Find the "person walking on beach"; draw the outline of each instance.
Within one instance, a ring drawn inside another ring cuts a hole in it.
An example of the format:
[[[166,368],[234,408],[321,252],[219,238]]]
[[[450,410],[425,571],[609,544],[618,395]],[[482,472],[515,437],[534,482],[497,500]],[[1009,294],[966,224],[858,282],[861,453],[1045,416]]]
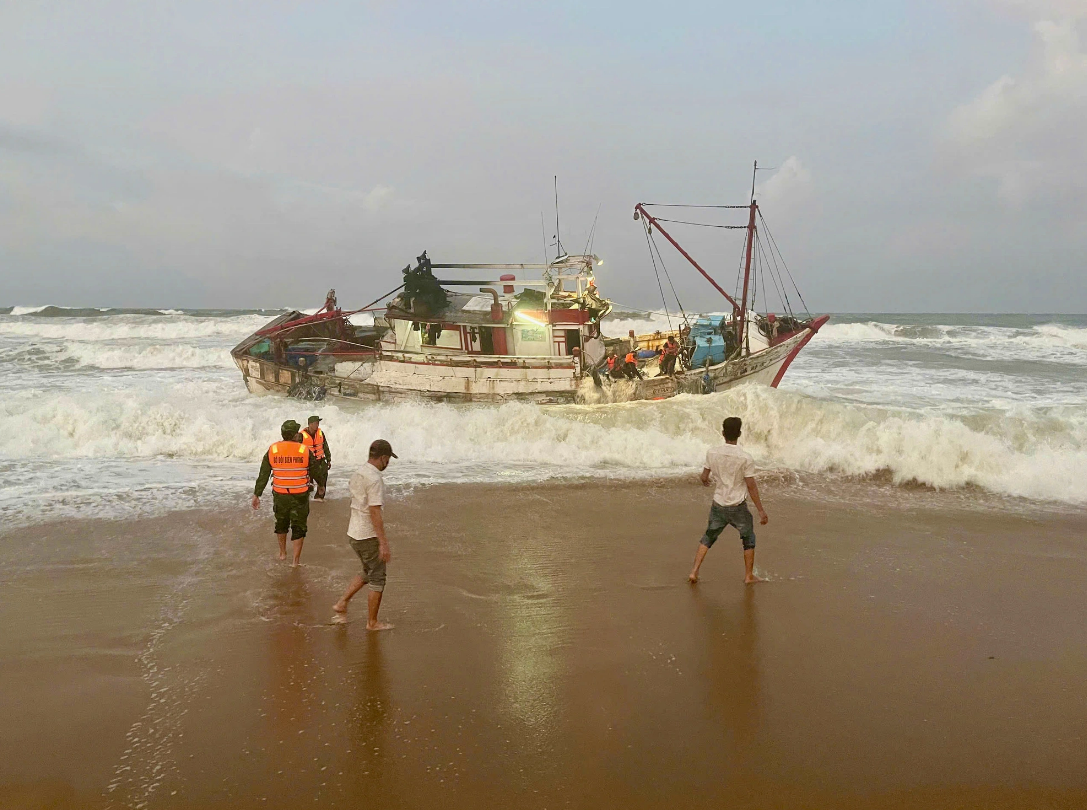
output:
[[[320,474],[314,477],[316,488],[313,498],[314,501],[324,501],[328,472],[331,467],[331,454],[325,433],[320,427],[321,418],[315,414],[308,418],[308,425],[302,433],[302,440],[318,463]]]
[[[280,560],[286,560],[286,536],[288,527],[291,531],[293,546],[293,566],[299,566],[304,539],[307,533],[307,520],[309,512],[309,478],[320,473],[315,459],[306,446],[298,440],[300,426],[295,420],[288,420],[281,425],[282,440],[272,444],[264,455],[252,498],[253,510],[259,509],[261,496],[270,478],[272,483],[275,524],[274,530],[278,540]]]
[[[722,431],[726,444],[709,449],[701,476],[703,486],[711,486],[711,477],[717,481],[707,527],[697,549],[693,568],[688,578],[691,584],[697,583],[700,568],[706,555],[726,526],[733,525],[738,531],[742,541],[745,570],[745,585],[763,581],[754,574],[755,533],[753,526],[753,518],[745,500],[749,494],[759,514],[761,526],[767,524],[769,518],[762,505],[754,475],[755,471],[753,458],[736,445],[741,434],[742,420],[738,417],[730,417],[723,420]]]
[[[378,614],[386,581],[386,566],[391,556],[383,519],[384,485],[382,473],[388,466],[392,458],[398,458],[388,441],[379,438],[370,445],[368,462],[350,478],[349,487],[352,497],[350,520],[347,533],[349,543],[358,556],[363,566],[363,572],[352,580],[340,601],[333,606],[334,612],[341,615],[346,613],[350,601],[365,584],[369,589],[367,630],[389,630],[392,625],[378,621]]]

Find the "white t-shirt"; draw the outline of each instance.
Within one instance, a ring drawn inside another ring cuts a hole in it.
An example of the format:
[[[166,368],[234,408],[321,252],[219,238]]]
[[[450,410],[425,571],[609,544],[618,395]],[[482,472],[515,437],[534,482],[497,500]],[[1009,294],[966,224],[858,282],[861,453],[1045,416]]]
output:
[[[755,477],[755,466],[752,457],[738,446],[726,443],[708,450],[704,467],[710,470],[717,483],[713,500],[721,506],[735,506],[745,501],[747,496],[746,477]]]
[[[384,486],[382,474],[375,466],[367,462],[350,478],[349,487],[352,497],[350,521],[347,533],[351,538],[359,540],[377,537],[369,512],[370,506],[382,506],[384,501]]]

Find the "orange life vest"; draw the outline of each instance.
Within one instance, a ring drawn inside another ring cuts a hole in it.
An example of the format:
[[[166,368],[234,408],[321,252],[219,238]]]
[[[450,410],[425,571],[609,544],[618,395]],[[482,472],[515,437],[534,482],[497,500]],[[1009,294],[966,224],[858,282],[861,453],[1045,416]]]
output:
[[[308,491],[308,476],[309,450],[305,445],[292,441],[282,441],[271,445],[268,452],[268,457],[272,470],[272,492],[283,494],[300,494]]]
[[[629,364],[636,364],[636,358],[634,352],[630,352],[626,355],[625,362]]]
[[[303,442],[309,450],[313,453],[315,458],[319,460],[324,460],[324,450],[325,438],[323,432],[318,428],[315,436],[311,436],[307,430],[302,431]]]

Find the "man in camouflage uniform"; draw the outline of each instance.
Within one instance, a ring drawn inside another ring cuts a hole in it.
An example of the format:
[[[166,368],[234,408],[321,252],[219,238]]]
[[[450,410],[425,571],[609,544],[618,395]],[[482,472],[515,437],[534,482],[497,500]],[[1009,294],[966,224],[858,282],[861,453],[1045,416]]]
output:
[[[270,478],[275,473],[273,484],[273,510],[275,518],[275,533],[278,539],[280,560],[286,560],[286,530],[291,529],[293,548],[293,566],[299,565],[303,544],[307,531],[307,520],[310,506],[309,499],[308,477],[320,474],[321,470],[314,456],[298,439],[300,426],[295,420],[287,420],[281,427],[282,441],[274,443],[264,455],[255,486],[252,502],[253,509],[259,509],[261,496]],[[281,457],[287,460],[273,468],[273,459]],[[291,486],[283,486],[289,475],[294,477]],[[280,453],[274,454],[274,448],[279,448]]]

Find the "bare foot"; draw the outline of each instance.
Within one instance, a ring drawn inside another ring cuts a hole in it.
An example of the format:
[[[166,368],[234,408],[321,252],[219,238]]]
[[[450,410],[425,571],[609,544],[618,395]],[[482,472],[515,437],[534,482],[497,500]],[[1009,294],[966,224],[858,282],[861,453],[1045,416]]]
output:
[[[698,577],[697,573],[693,572],[688,576],[688,582],[693,585],[698,583]]]
[[[283,561],[287,560],[287,556],[285,552],[278,554],[278,560]]]
[[[342,601],[341,601],[333,605],[332,609],[334,612],[342,614],[347,612],[347,605]]]
[[[744,583],[749,585],[750,584],[755,584],[768,581],[761,577],[754,575],[749,577],[745,577]]]
[[[393,625],[389,623],[382,622],[378,622],[374,624],[367,623],[366,629],[372,631],[378,631],[392,629]]]

